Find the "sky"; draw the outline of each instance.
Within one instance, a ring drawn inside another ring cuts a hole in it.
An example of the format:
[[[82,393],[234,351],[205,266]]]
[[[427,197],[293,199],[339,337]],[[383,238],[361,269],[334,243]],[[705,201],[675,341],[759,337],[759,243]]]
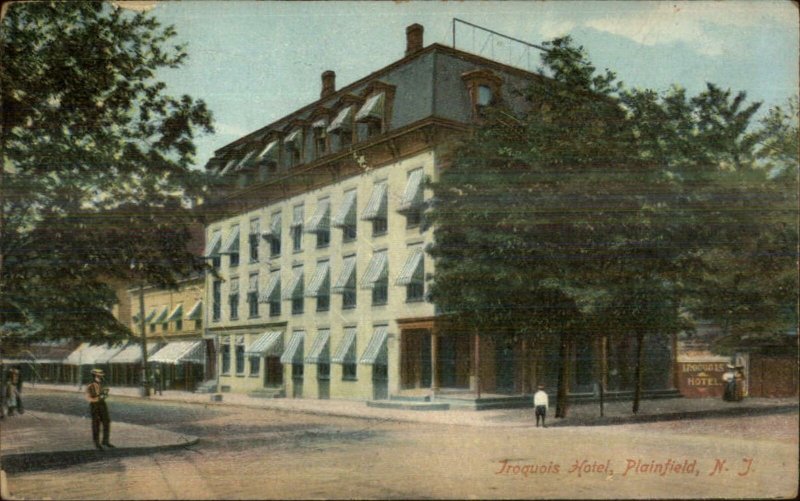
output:
[[[453,18],[534,44],[567,34],[586,49],[592,62],[600,69],[610,68],[628,87],[647,88],[662,92],[678,84],[694,95],[704,89],[707,81],[734,92],[745,91],[750,101],[763,101],[762,112],[798,94],[798,9],[795,2],[774,0],[673,2],[667,1],[424,1],[384,2],[372,1],[290,2],[206,1],[191,0],[178,2],[128,1],[127,7],[144,8],[166,25],[175,25],[178,42],[187,43],[188,59],[181,68],[162,70],[159,75],[172,95],[188,94],[205,101],[214,115],[216,133],[197,137],[197,167],[203,167],[215,150],[318,99],[322,71],[335,70],[338,89],[404,57],[406,27],[416,22],[424,26],[424,46],[435,43],[453,46]],[[456,23],[456,48],[534,70],[539,67],[539,53],[460,23]]]

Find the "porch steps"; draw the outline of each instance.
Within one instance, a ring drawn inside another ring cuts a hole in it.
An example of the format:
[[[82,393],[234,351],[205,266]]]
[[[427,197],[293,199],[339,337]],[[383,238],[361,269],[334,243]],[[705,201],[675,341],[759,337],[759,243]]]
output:
[[[264,398],[268,399],[273,398],[281,398],[285,397],[285,390],[282,388],[265,388],[263,389],[247,393],[249,394],[247,395],[254,398]]]
[[[405,400],[406,399],[398,400],[393,398],[389,400],[371,400],[366,402],[368,407],[379,408],[385,408],[403,410],[428,411],[441,411],[450,409],[450,405],[446,403],[436,402]]]
[[[197,386],[194,393],[202,394],[217,393],[217,386],[218,382],[215,378],[211,380],[204,381]]]

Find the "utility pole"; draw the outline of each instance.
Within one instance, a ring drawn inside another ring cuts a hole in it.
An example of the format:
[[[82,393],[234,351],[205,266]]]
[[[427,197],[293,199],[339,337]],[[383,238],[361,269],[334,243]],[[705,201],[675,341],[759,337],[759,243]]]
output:
[[[142,354],[142,397],[146,398],[149,397],[149,381],[146,336],[146,328],[144,302],[144,288],[143,283],[140,282],[139,287],[139,308],[140,330],[141,333],[140,338]]]

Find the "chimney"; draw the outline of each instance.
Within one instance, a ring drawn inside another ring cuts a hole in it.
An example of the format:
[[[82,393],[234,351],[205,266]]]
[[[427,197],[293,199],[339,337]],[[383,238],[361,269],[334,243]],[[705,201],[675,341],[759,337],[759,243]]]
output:
[[[407,46],[405,54],[407,56],[417,52],[423,48],[423,37],[424,27],[421,25],[416,23],[406,27],[406,32]]]
[[[336,89],[335,88],[335,71],[328,70],[323,72],[321,76],[322,84],[321,92],[320,97],[323,98],[334,93]]]

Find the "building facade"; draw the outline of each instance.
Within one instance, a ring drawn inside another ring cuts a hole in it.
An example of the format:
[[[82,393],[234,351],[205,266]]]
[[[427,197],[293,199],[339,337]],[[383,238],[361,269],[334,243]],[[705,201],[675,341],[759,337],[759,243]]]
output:
[[[407,27],[405,57],[337,91],[333,71],[323,72],[320,99],[216,151],[206,167],[226,180],[226,187],[205,207],[207,218],[205,255],[217,270],[205,278],[206,334],[218,351],[219,390],[301,398],[381,399],[407,391],[446,388],[495,392],[527,392],[537,380],[555,386],[554,365],[546,362],[558,348],[515,342],[495,342],[489,337],[453,335],[426,297],[427,282],[434,272],[434,262],[425,250],[434,237],[424,218],[424,209],[431,196],[425,182],[435,181],[451,160],[453,143],[480,119],[482,107],[502,102],[514,109],[525,105],[518,92],[545,80],[540,76],[439,44],[423,47],[423,26]],[[598,344],[593,339],[573,348],[575,390],[590,391],[604,365],[597,362]],[[628,367],[629,345],[614,363]],[[673,384],[669,366],[663,384]]]

